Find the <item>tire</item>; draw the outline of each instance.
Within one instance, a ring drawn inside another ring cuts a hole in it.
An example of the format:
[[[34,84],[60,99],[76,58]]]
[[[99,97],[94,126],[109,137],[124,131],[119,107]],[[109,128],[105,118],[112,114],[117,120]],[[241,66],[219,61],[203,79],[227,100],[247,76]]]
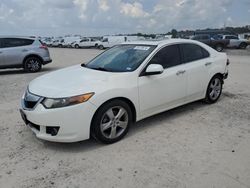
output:
[[[75,46],[75,48],[79,49],[77,48],[81,47],[77,44]]]
[[[241,43],[239,47],[241,49],[246,49],[247,45],[246,43]]]
[[[58,47],[61,48],[63,47],[62,44],[59,44]]]
[[[224,48],[222,44],[217,44],[215,47],[216,51],[221,52],[222,52]]]
[[[98,48],[98,44],[94,44],[96,45],[93,47]]]
[[[41,70],[42,66],[42,61],[37,57],[27,57],[29,58],[25,59],[24,64],[24,70],[27,72],[33,73],[35,72],[39,72]]]
[[[217,101],[220,97],[222,92],[223,85],[223,81],[221,76],[219,75],[215,75],[210,81],[207,88],[205,99],[204,98],[205,102],[206,102],[210,104],[217,102]]]
[[[100,44],[99,49],[103,50],[105,48],[103,47],[105,46],[101,45]]]
[[[128,104],[125,102],[121,100],[115,100],[108,102],[103,105],[98,109],[93,118],[91,126],[91,135],[97,140],[105,144],[111,144],[116,142],[122,139],[127,133],[131,124],[132,124],[132,113],[130,108]]]

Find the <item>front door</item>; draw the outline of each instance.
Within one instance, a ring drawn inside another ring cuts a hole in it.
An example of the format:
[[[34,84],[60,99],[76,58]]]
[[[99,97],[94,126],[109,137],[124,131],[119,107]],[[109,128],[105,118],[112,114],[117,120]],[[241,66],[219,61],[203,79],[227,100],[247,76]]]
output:
[[[147,116],[155,114],[166,110],[184,103],[186,95],[187,85],[187,74],[185,69],[186,65],[181,62],[180,50],[179,45],[171,45],[163,48],[158,51],[151,60],[148,64],[161,64],[164,69],[164,73],[157,75],[145,76],[141,76],[138,78],[139,98],[141,117],[143,118]]]

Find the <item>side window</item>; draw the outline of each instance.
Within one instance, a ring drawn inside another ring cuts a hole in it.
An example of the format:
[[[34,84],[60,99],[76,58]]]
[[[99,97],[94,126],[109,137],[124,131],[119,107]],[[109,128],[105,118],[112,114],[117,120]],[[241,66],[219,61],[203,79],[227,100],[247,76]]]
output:
[[[200,47],[202,51],[203,55],[203,58],[206,58],[210,56],[209,52],[208,51],[201,47]]]
[[[31,45],[34,41],[35,40],[28,39],[12,38],[5,38],[3,43],[3,47],[7,48],[11,47],[15,47],[24,46]]]
[[[164,67],[162,68],[167,68],[175,66],[181,64],[181,59],[180,54],[179,45],[170,45],[172,46],[167,46],[162,49],[155,54],[155,56],[151,59],[150,64],[160,64]]]
[[[105,40],[104,38],[102,42],[108,42],[108,38],[105,38]]]
[[[3,39],[0,38],[0,48],[4,47],[3,46]]]
[[[18,39],[21,41],[22,45],[22,46],[31,45],[34,41],[35,40],[27,39]]]
[[[202,59],[209,56],[209,53],[204,49],[198,45],[194,44],[181,44],[181,46],[183,54],[183,58],[185,63],[195,61],[201,59]]]

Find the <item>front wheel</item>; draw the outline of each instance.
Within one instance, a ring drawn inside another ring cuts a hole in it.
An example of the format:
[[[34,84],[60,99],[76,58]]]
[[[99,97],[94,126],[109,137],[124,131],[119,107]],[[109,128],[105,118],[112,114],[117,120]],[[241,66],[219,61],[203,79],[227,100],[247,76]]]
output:
[[[42,67],[42,63],[40,59],[36,57],[30,57],[26,59],[24,63],[24,69],[26,72],[35,73],[33,72],[38,72],[40,71]]]
[[[210,103],[215,103],[220,97],[222,92],[222,88],[223,82],[222,78],[218,75],[217,75],[213,77],[210,81],[207,88],[205,100],[206,102],[212,104]]]
[[[110,144],[118,141],[122,139],[127,133],[132,122],[132,113],[130,108],[128,104],[125,102],[121,100],[114,100],[112,101],[107,103],[100,107],[100,108],[95,115],[92,122],[91,129],[91,133],[93,137],[102,142],[106,144]]]

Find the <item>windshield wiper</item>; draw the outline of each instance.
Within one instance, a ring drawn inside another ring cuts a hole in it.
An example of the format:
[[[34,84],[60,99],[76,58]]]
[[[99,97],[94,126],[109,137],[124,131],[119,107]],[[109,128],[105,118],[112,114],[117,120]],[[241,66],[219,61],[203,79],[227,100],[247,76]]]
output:
[[[91,69],[97,70],[110,72],[110,70],[105,69],[107,68],[99,67],[91,67]]]
[[[113,72],[105,68],[101,67],[89,67],[85,64],[84,63],[80,65],[83,67],[85,67],[91,69],[103,71],[111,72]]]

